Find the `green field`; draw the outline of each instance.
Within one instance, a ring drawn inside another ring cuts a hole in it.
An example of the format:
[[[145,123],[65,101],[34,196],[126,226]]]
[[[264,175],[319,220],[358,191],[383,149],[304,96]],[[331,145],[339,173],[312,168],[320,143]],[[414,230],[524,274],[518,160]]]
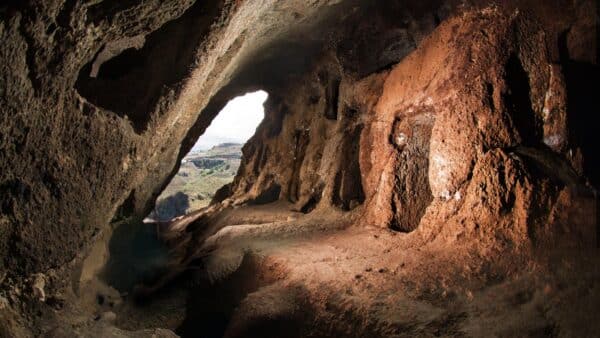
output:
[[[181,167],[170,183],[157,200],[156,207],[150,217],[159,220],[165,220],[191,212],[207,206],[218,189],[232,181],[239,167],[241,159],[241,144],[234,144],[228,143],[216,146],[209,150],[189,153],[182,161]]]

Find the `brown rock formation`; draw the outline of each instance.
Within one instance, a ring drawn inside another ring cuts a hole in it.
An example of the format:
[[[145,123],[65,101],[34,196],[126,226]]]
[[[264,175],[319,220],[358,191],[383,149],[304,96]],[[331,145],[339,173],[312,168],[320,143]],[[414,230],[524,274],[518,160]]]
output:
[[[421,336],[542,335],[591,336],[599,329],[593,315],[599,302],[597,189],[599,182],[594,130],[597,105],[593,92],[598,72],[596,49],[597,10],[593,1],[566,3],[511,1],[493,6],[483,0],[458,5],[426,0],[416,4],[354,0],[280,1],[53,1],[0,4],[0,69],[0,335],[107,336],[173,334],[157,328],[171,329],[184,336],[305,336]],[[211,207],[171,222],[152,225],[141,224],[183,157],[230,97],[261,87],[269,92],[264,121],[243,150],[243,162],[233,183],[219,191]],[[144,308],[122,298],[125,284],[137,285],[131,294],[155,302]],[[143,242],[141,258],[121,259],[143,238],[152,237],[152,247]]]

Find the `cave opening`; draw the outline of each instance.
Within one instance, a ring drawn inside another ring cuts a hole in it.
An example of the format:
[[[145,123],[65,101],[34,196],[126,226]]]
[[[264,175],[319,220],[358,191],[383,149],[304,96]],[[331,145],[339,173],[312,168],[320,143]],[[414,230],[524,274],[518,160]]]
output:
[[[258,126],[264,118],[264,104],[268,97],[268,93],[262,90],[257,90],[234,98],[229,101],[212,121],[210,125],[198,139],[192,148],[181,160],[178,171],[157,199],[154,210],[147,217],[146,221],[168,221],[175,218],[203,208],[209,205],[217,192],[223,187],[231,183],[236,175],[242,159],[242,147],[254,134]]]
[[[590,292],[600,273],[595,271],[598,242],[597,158],[593,150],[595,103],[591,90],[598,67],[595,55],[590,56],[592,10],[588,0],[562,4],[507,0],[493,6],[433,1],[420,2],[352,0],[281,1],[98,1],[94,4],[69,0],[61,4],[17,6],[27,11],[0,25],[8,47],[0,56],[6,75],[7,113],[0,117],[0,254],[0,336],[14,328],[32,333],[18,336],[330,337],[447,336],[593,335],[597,327],[585,324],[599,294]],[[530,309],[545,308],[551,317]]]
[[[157,237],[157,226],[170,222],[177,218],[209,206],[212,200],[221,188],[231,183],[236,175],[242,159],[242,147],[247,140],[252,137],[264,117],[263,103],[267,100],[268,92],[260,90],[235,97],[229,101],[212,120],[211,124],[198,139],[190,151],[181,159],[176,173],[160,194],[152,211],[141,222],[137,217],[130,218],[126,217],[118,218],[108,244],[109,257],[101,277],[111,286],[123,292],[127,292],[140,282],[152,280],[163,271],[168,255],[165,245]],[[124,204],[131,203],[129,198]]]

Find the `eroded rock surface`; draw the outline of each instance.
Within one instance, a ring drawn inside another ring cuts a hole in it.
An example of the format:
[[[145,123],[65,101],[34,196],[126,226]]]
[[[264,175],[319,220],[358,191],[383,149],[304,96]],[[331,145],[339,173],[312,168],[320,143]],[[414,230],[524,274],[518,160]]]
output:
[[[561,4],[511,0],[494,7],[482,0],[471,3],[342,1],[55,1],[0,4],[1,73],[0,88],[0,321],[3,335],[98,335],[131,336],[172,333],[193,336],[201,330],[213,336],[371,336],[592,335],[600,328],[592,316],[598,303],[598,231],[597,218],[598,158],[594,148],[597,102],[593,94],[598,71],[596,49],[597,12],[593,0]],[[233,183],[219,190],[210,207],[168,222],[140,225],[183,157],[230,97],[261,88],[269,92],[264,120],[243,150],[242,164]],[[114,247],[128,247],[123,235],[140,231],[153,239],[160,255],[122,260]],[[128,291],[113,281],[119,278],[136,287]],[[152,301],[145,308],[129,300],[136,297]]]

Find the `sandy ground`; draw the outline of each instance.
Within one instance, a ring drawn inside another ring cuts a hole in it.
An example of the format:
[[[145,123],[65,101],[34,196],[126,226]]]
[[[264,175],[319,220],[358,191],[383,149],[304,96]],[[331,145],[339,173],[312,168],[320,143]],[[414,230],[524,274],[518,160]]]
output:
[[[183,336],[196,336],[214,324],[216,312],[226,318],[213,332],[230,337],[253,336],[356,336],[366,337],[379,336],[403,337],[414,336],[591,336],[598,328],[594,320],[597,307],[600,303],[598,278],[600,274],[598,251],[581,249],[559,249],[541,252],[533,248],[487,252],[475,240],[449,244],[445,239],[424,243],[420,230],[406,235],[382,228],[364,227],[349,216],[319,210],[307,215],[291,211],[284,202],[263,206],[246,206],[224,211],[216,218],[222,229],[206,239],[201,249],[211,253],[204,255],[184,273],[183,277],[167,285],[185,285],[188,291],[185,319],[164,305],[176,299],[182,300],[171,287],[156,296],[147,312],[155,314],[135,323],[136,307],[118,314],[120,325],[133,329],[156,326],[161,322],[182,323],[177,332]]]
[[[499,337],[594,336],[599,328],[595,319],[600,301],[600,256],[596,248],[506,248],[501,253],[496,246],[488,249],[478,240],[450,241],[446,238],[426,238],[427,229],[419,229],[409,234],[395,232],[388,229],[364,226],[350,213],[337,212],[331,209],[317,209],[308,215],[294,211],[291,204],[278,202],[266,205],[228,208],[212,214],[209,228],[214,235],[187,239],[186,248],[195,240],[202,240],[196,251],[204,254],[187,261],[186,267],[150,294],[121,293],[101,283],[62,295],[63,305],[39,319],[38,326],[50,337],[80,336],[85,337],[169,337],[175,334],[185,337],[335,337],[495,336]],[[181,237],[181,228],[163,227],[163,231],[176,230]],[[102,305],[98,301],[98,295],[104,295]]]

